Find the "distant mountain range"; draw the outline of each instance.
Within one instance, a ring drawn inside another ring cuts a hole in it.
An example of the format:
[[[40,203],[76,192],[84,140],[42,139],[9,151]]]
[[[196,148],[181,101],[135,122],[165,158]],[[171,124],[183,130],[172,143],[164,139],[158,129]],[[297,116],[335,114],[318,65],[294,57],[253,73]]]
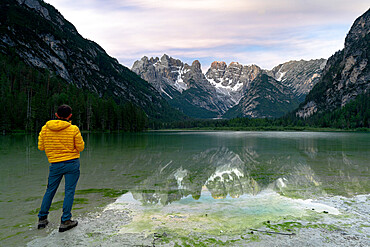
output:
[[[262,69],[256,65],[244,66],[236,62],[232,62],[228,65],[224,62],[213,62],[207,72],[203,74],[200,63],[196,59],[191,66],[165,54],[160,59],[144,57],[133,64],[132,70],[148,82],[174,107],[192,117],[202,118],[235,117],[279,117],[296,108],[320,78],[321,72],[326,63],[326,59],[321,59],[306,61],[291,61],[274,67],[271,71]]]

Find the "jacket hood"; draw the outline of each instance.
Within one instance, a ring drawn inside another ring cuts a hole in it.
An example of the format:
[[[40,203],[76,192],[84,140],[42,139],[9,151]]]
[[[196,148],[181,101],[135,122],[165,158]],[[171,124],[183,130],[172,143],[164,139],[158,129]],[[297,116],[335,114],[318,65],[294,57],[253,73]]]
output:
[[[47,128],[54,131],[58,131],[66,128],[72,125],[71,124],[71,123],[66,121],[60,120],[51,120],[46,123]]]

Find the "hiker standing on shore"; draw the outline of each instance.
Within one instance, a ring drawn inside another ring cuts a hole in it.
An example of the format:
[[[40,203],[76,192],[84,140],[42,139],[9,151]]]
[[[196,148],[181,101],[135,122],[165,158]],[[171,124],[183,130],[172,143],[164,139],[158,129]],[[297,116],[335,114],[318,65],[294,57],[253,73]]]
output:
[[[61,223],[59,228],[59,232],[63,232],[77,226],[78,222],[71,220],[72,215],[71,212],[74,199],[75,190],[80,174],[80,160],[79,162],[80,152],[84,150],[84,142],[79,129],[76,125],[72,125],[70,119],[72,116],[72,110],[70,106],[66,105],[62,105],[58,107],[57,113],[55,113],[57,120],[50,120],[43,126],[39,134],[38,141],[38,149],[45,152],[46,155],[50,164],[47,189],[44,196],[38,216],[39,217],[38,228],[39,229],[45,228],[48,223],[49,223],[47,219],[53,198],[64,175],[65,178],[65,195],[63,205],[63,213],[61,219]]]

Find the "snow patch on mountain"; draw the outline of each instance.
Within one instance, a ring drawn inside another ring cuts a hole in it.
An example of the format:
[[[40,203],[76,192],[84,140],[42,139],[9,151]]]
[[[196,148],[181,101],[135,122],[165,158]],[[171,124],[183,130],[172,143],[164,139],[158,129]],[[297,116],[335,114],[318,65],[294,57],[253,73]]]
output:
[[[224,79],[222,78],[221,77],[220,82],[217,82],[213,79],[209,79],[206,75],[207,80],[211,83],[210,84],[214,86],[215,88],[220,89],[219,91],[224,93],[225,94],[230,94],[230,91],[237,91],[241,89],[243,85],[244,84],[239,81],[233,86],[230,85],[233,84],[233,80],[230,81],[227,85],[223,85]]]
[[[183,78],[184,74],[188,73],[191,70],[187,69],[182,68],[184,67],[179,67],[178,71],[174,71],[178,74],[177,79],[174,83],[173,85],[175,89],[181,93],[185,90],[189,89],[188,85],[184,82]]]

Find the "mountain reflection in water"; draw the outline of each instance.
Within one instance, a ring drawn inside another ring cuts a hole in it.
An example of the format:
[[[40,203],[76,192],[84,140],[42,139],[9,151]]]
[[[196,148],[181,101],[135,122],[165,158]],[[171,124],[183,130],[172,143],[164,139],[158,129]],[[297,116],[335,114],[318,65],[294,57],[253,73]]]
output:
[[[237,198],[244,194],[255,195],[266,189],[272,189],[284,196],[298,198],[311,198],[328,195],[354,196],[356,193],[369,193],[369,168],[368,164],[369,152],[368,134],[340,133],[270,132],[154,132],[135,135],[91,135],[86,138],[88,148],[81,159],[89,165],[83,168],[87,175],[81,178],[81,187],[91,188],[91,186],[124,189],[131,192],[135,199],[145,204],[160,204],[165,205],[191,195],[196,200],[201,197],[202,191],[208,190],[214,199],[222,199],[228,197]],[[94,186],[89,182],[94,181]]]
[[[258,156],[256,152],[250,149],[245,149],[243,157],[247,159],[245,161],[237,154],[225,147],[210,149],[187,158],[193,162],[186,168],[183,161],[178,168],[176,160],[172,160],[164,166],[159,168],[132,190],[133,197],[145,204],[155,204],[159,203],[165,205],[190,195],[196,200],[200,198],[202,190],[208,190],[214,199],[223,199],[229,196],[233,198],[237,198],[244,194],[256,195],[264,189],[269,188],[281,193],[283,195],[290,190],[301,190],[306,189],[318,191],[320,183],[313,170],[308,165],[297,164],[292,170],[284,172],[285,175],[274,180],[269,177],[263,178],[251,175],[257,172],[256,164],[259,162],[252,158]],[[284,171],[284,167],[280,167],[275,166],[276,170]],[[194,170],[194,167],[202,168]]]

